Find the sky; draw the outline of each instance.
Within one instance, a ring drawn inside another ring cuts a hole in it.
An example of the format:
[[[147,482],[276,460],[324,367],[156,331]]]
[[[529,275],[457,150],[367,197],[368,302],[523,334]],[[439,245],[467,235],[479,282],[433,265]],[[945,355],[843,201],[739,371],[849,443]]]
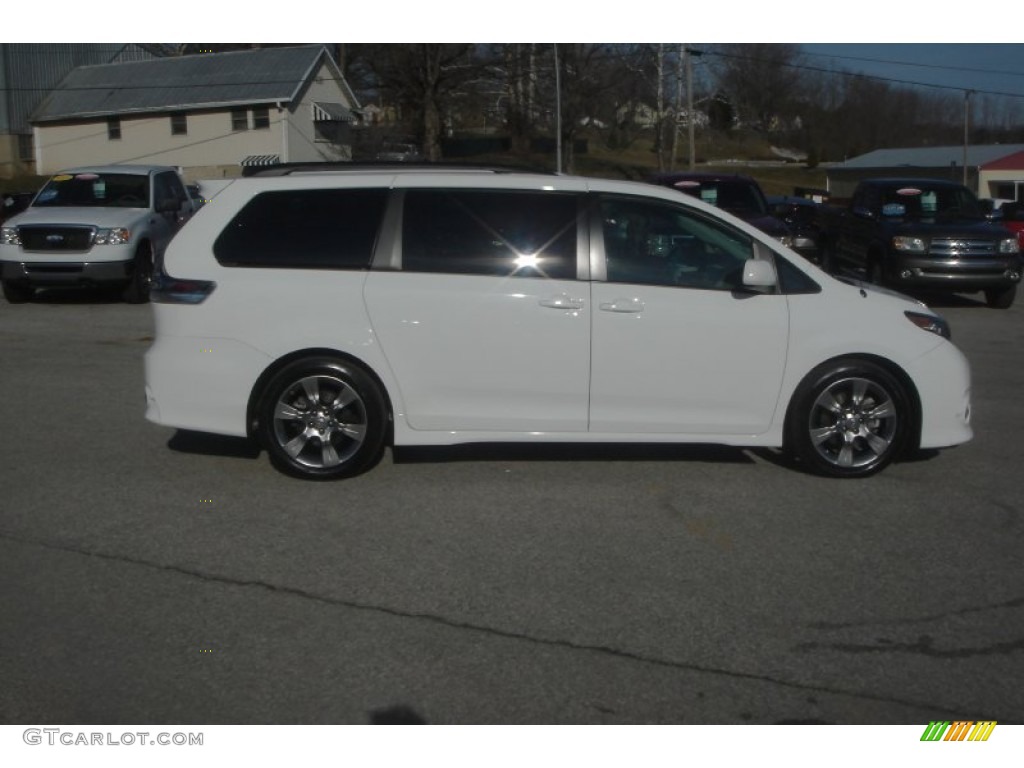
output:
[[[514,0],[491,4],[480,0],[390,0],[386,3],[346,3],[335,0],[306,0],[292,12],[280,15],[267,11],[239,14],[237,4],[204,0],[175,0],[172,7],[153,13],[140,13],[137,0],[91,0],[87,3],[63,4],[58,15],[51,5],[24,1],[5,3],[0,23],[0,42],[113,42],[124,41],[317,42],[325,39],[356,42],[647,42],[697,40],[725,43],[776,42],[801,43],[810,54],[807,64],[832,69],[839,67],[895,80],[1024,96],[1024,47],[1017,20],[1020,14],[1016,0],[985,0],[978,13],[944,12],[920,3],[895,4],[890,0],[859,0],[852,6],[818,4],[807,0],[777,0],[771,3],[635,0],[619,4]]]
[[[813,44],[803,43],[808,65],[829,69],[840,68],[899,81],[901,86],[917,83],[999,94],[1014,94],[1024,99],[1024,45],[1003,43],[895,44]],[[927,88],[933,92],[949,92],[942,89]]]

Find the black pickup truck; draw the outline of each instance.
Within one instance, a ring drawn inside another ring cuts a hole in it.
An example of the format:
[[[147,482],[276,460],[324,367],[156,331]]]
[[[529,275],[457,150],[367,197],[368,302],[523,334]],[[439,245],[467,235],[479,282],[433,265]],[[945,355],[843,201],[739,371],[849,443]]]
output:
[[[988,306],[1007,309],[1013,304],[1022,269],[1019,245],[1013,234],[989,218],[974,194],[963,185],[948,181],[906,178],[880,178],[860,181],[846,209],[820,210],[824,239],[822,266],[829,272],[859,274],[872,283],[907,290],[922,289],[949,292],[984,292]]]

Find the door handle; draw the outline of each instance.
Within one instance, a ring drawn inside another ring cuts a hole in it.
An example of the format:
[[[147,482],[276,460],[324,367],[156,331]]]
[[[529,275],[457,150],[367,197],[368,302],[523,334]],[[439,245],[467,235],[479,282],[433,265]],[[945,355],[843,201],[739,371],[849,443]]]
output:
[[[603,311],[619,313],[638,313],[644,311],[644,305],[642,301],[638,299],[617,299],[611,302],[600,303],[599,308]]]
[[[574,299],[565,294],[555,296],[539,300],[540,306],[550,308],[566,310],[573,309],[581,309],[585,303],[582,300]]]

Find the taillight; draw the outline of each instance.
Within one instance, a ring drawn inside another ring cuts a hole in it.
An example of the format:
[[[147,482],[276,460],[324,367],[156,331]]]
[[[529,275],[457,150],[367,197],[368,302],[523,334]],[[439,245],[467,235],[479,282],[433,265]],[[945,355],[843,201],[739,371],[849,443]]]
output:
[[[158,303],[187,304],[200,304],[212,293],[217,284],[213,281],[177,278],[163,273],[156,273],[154,277],[150,293],[150,301]]]

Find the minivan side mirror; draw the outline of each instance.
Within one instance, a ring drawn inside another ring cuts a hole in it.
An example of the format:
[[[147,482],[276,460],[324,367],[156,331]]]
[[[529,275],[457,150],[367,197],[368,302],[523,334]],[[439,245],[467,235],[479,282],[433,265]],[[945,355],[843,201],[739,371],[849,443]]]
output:
[[[778,283],[778,277],[773,264],[769,260],[749,259],[744,264],[742,283],[745,288],[760,292],[765,292],[776,287]]]

